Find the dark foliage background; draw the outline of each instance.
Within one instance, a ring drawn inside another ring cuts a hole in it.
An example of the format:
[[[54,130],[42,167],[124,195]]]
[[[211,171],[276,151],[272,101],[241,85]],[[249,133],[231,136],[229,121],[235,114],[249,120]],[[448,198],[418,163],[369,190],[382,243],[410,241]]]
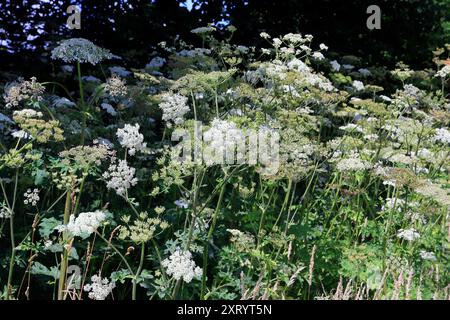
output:
[[[73,37],[85,37],[123,57],[125,65],[141,67],[148,62],[149,53],[153,51],[158,42],[173,40],[178,35],[188,43],[198,41],[189,31],[194,28],[212,23],[223,27],[232,23],[238,30],[232,41],[245,45],[258,44],[261,40],[258,33],[265,31],[274,36],[292,32],[309,33],[314,35],[317,43],[324,42],[336,53],[359,55],[371,64],[383,64],[390,66],[401,60],[417,68],[431,65],[432,50],[450,41],[450,0],[240,0],[189,0],[189,11],[185,0],[132,0],[102,1],[82,0],[77,1],[59,0],[25,0],[21,1],[1,0],[0,5],[0,62],[2,71],[46,76],[52,67],[47,55],[56,40]],[[82,7],[82,30],[71,30],[66,27],[67,14],[66,9],[71,3]],[[369,30],[366,26],[367,15],[366,10],[370,4],[379,5],[382,11],[382,30]]]

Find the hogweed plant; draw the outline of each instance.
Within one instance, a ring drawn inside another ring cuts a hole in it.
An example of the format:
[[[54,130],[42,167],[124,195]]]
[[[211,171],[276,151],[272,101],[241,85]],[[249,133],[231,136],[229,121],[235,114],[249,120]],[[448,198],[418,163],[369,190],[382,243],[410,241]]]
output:
[[[215,27],[203,27],[191,31],[201,37],[203,48],[194,48],[179,40],[175,46],[161,43],[145,67],[129,70],[122,66],[105,64],[117,56],[85,39],[68,39],[56,45],[51,54],[55,64],[62,62],[61,71],[76,78],[78,92],[69,91],[70,82],[40,82],[35,77],[4,83],[0,117],[1,142],[0,159],[0,279],[2,299],[270,299],[449,299],[449,269],[450,103],[448,95],[449,66],[443,66],[448,49],[434,51],[437,70],[415,71],[400,62],[394,71],[381,66],[367,66],[362,59],[352,56],[336,57],[325,44],[315,44],[312,35],[288,34],[277,37],[260,33],[267,46],[260,48],[230,44],[235,28],[228,27],[229,39],[217,40]],[[86,63],[97,67],[88,75],[82,76],[81,67]],[[259,136],[277,137],[264,149]]]

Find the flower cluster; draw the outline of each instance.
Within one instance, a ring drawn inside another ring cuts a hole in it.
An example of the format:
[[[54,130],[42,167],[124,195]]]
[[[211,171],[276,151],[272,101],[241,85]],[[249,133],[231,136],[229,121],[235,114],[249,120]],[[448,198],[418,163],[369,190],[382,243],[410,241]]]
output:
[[[237,146],[243,141],[245,141],[245,137],[242,131],[238,128],[234,122],[219,119],[215,118],[211,124],[211,128],[205,132],[203,136],[205,143],[203,154],[205,164],[209,166],[220,163],[224,163],[224,160],[228,159],[233,160],[234,158]]]
[[[139,124],[135,124],[134,126],[129,124],[125,124],[124,128],[118,129],[116,134],[118,138],[121,145],[128,150],[128,154],[132,156],[137,152],[135,151],[144,151],[147,145],[144,141],[144,137],[139,131],[140,127]]]
[[[124,196],[130,187],[136,185],[138,180],[135,176],[136,170],[132,167],[128,166],[127,160],[118,160],[118,162],[112,162],[109,167],[107,172],[103,173],[103,178],[105,179],[107,188],[110,189],[114,189],[118,195]]]
[[[84,171],[91,169],[92,166],[97,166],[101,165],[102,161],[109,157],[114,155],[114,151],[110,150],[109,146],[102,144],[97,143],[92,146],[77,146],[67,150],[62,151],[58,154],[61,158],[61,164],[71,167],[75,167],[79,168]]]
[[[409,229],[400,229],[397,234],[397,237],[411,242],[420,238],[420,234],[413,228]]]
[[[350,171],[366,170],[366,169],[370,168],[370,164],[369,164],[365,161],[357,157],[352,157],[350,158],[344,158],[338,161],[337,166],[336,165],[337,170],[341,172]]]
[[[50,140],[60,141],[64,141],[63,131],[60,127],[60,122],[56,120],[47,121],[40,118],[44,115],[42,113],[29,109],[23,109],[25,110],[16,111],[13,115],[13,119],[19,126],[23,131],[19,137],[28,137],[28,135],[36,139],[39,143],[44,143]]]
[[[16,121],[21,122],[21,119],[27,119],[38,118],[42,118],[43,116],[42,112],[34,110],[35,109],[24,109],[15,111],[14,110],[13,117],[15,120]]]
[[[12,214],[10,210],[8,208],[4,207],[0,209],[0,219],[6,219],[10,218]]]
[[[128,238],[132,241],[136,243],[148,242],[155,236],[158,229],[162,231],[168,228],[169,224],[159,218],[150,218],[147,212],[142,212],[136,220],[132,224],[128,224],[130,217],[125,215],[122,220],[129,225],[120,227],[119,239],[124,239]]]
[[[433,252],[429,252],[424,250],[421,250],[420,253],[419,253],[422,259],[427,260],[435,261],[436,260],[436,256]]]
[[[113,74],[111,78],[108,78],[104,86],[104,91],[112,97],[122,97],[127,95],[128,89],[127,89],[125,80],[121,79],[117,74]]]
[[[434,139],[434,141],[443,143],[444,144],[450,144],[450,131],[444,128],[439,128],[437,129],[436,130],[435,135],[433,139]]]
[[[45,90],[44,86],[42,84],[38,83],[35,77],[32,77],[29,82],[19,77],[17,82],[8,83],[5,87],[5,94],[2,96],[5,100],[7,108],[17,107],[21,101],[42,101],[42,96]]]
[[[191,252],[187,251],[182,251],[177,247],[176,251],[171,254],[169,258],[162,261],[162,265],[166,268],[166,273],[170,276],[177,280],[183,279],[187,283],[191,282],[193,278],[199,278],[202,274],[202,269],[196,265],[192,258]]]
[[[37,189],[33,189],[35,190],[28,189],[27,192],[24,193],[24,204],[27,205],[29,204],[35,207],[40,199],[39,194],[39,190]]]
[[[85,237],[95,232],[102,222],[106,219],[106,215],[104,211],[98,210],[94,212],[85,212],[81,213],[76,217],[72,214],[69,219],[69,221],[65,229],[70,232],[74,236],[78,236]]]
[[[358,91],[363,91],[365,88],[364,84],[360,81],[356,80],[354,80],[352,84],[353,87]]]
[[[438,77],[445,79],[446,78],[450,75],[450,66],[448,65],[447,65],[442,68],[442,69],[437,72],[435,76]]]
[[[187,104],[188,98],[182,95],[174,93],[165,93],[161,95],[161,101],[159,105],[163,112],[162,119],[170,125],[171,123],[176,124],[180,124],[184,121],[183,119],[184,115],[190,111],[189,107]]]
[[[209,26],[207,27],[199,27],[191,30],[191,33],[197,34],[201,34],[208,33],[212,32],[216,30],[214,27]]]
[[[60,42],[58,46],[53,49],[51,57],[55,60],[60,59],[67,63],[75,62],[82,63],[89,63],[95,65],[100,62],[106,59],[111,59],[115,57],[109,50],[101,48],[97,46],[89,40],[82,38],[71,38],[73,39],[64,40]]]
[[[91,283],[84,286],[84,291],[88,292],[88,295],[90,299],[97,300],[105,300],[106,298],[112,291],[115,287],[115,282],[110,282],[108,278],[103,278],[99,275],[93,275],[91,278]]]
[[[246,232],[243,232],[239,230],[235,229],[228,229],[225,231],[227,231],[231,234],[230,241],[234,243],[238,251],[248,251],[254,248],[255,244],[255,240],[254,236]]]

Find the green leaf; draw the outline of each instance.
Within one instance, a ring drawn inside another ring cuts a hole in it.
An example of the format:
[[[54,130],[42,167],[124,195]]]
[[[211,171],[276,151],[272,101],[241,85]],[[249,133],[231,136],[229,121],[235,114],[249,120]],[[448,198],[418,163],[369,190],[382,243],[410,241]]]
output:
[[[55,266],[53,266],[49,269],[45,266],[42,264],[38,262],[34,262],[31,269],[31,274],[38,275],[42,275],[51,277],[55,279],[55,280],[59,278],[59,271],[57,267]]]
[[[53,217],[49,218],[43,218],[39,225],[39,232],[42,238],[48,238],[51,233],[53,232],[54,228],[60,225],[62,223]]]
[[[45,179],[48,175],[48,172],[45,170],[39,169],[34,172],[34,174],[35,178],[34,183],[36,186],[42,185]]]

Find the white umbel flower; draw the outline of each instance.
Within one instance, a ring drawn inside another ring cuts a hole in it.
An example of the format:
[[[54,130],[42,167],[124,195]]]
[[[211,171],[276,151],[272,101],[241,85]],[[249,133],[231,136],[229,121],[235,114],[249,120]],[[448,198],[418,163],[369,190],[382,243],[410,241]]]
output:
[[[163,113],[162,119],[168,123],[180,124],[184,121],[183,116],[190,110],[187,104],[188,98],[182,95],[178,94],[169,93],[165,93],[161,95],[161,102],[158,106],[162,109]]]
[[[410,242],[420,238],[420,234],[413,228],[409,229],[400,229],[397,234],[397,237],[405,240],[410,241]]]
[[[191,252],[187,251],[182,251],[178,248],[169,258],[162,261],[162,265],[166,268],[166,273],[170,276],[177,280],[183,279],[187,283],[191,282],[193,278],[197,278],[201,277],[202,273],[202,269],[196,265],[192,258]]]
[[[66,230],[70,232],[74,236],[88,236],[96,231],[96,230],[100,225],[106,218],[105,212],[98,210],[94,212],[85,212],[81,213],[76,217],[72,214],[69,219],[69,223],[67,225]]]
[[[5,93],[3,97],[6,103],[6,108],[18,107],[20,102],[29,100],[34,101],[42,101],[42,96],[45,90],[45,87],[37,81],[35,77],[32,77],[29,81],[22,78],[20,78],[16,81],[9,83],[5,86]]]
[[[0,219],[6,219],[10,218],[12,214],[10,210],[7,208],[5,207],[0,209]]]
[[[423,260],[427,260],[434,261],[436,260],[436,257],[434,253],[432,252],[428,252],[424,250],[421,250],[420,253],[420,255]]]
[[[337,164],[337,170],[340,172],[353,171],[366,170],[370,168],[370,164],[367,162],[360,159],[360,158],[353,157],[351,158],[345,158],[340,160]]]
[[[437,128],[436,131],[434,138],[433,138],[435,142],[440,142],[444,144],[450,144],[450,131],[444,128]]]
[[[37,118],[41,118],[43,117],[43,113],[42,112],[31,109],[24,109],[20,110],[14,111],[13,116],[13,118],[24,118],[28,119]]]
[[[191,33],[196,34],[201,34],[208,33],[216,31],[216,28],[209,26],[205,27],[199,27],[191,30]]]
[[[104,91],[112,97],[122,97],[127,95],[128,90],[126,86],[126,81],[120,78],[117,74],[113,74],[111,78],[108,78],[104,86]]]
[[[51,57],[55,60],[60,59],[67,63],[76,62],[85,63],[89,63],[95,65],[103,60],[107,59],[111,59],[116,57],[108,50],[97,46],[89,40],[82,38],[74,38],[70,39],[61,41],[57,47],[53,49]]]
[[[394,209],[398,211],[401,211],[402,208],[405,207],[406,203],[405,200],[397,198],[388,198],[385,200],[385,204],[382,207],[382,211],[392,210]],[[391,185],[396,186],[396,182],[394,181],[387,180],[382,183],[385,185]]]
[[[365,89],[365,87],[363,83],[363,82],[356,80],[354,80],[352,84],[352,85],[357,91],[361,91]]]
[[[328,46],[324,45],[326,44],[321,43],[319,46],[320,50],[328,51],[326,50],[328,50]]]
[[[270,39],[271,37],[268,33],[264,32],[261,32],[260,35],[261,38],[266,39]]]
[[[215,118],[211,124],[211,128],[205,132],[203,137],[205,142],[206,147],[203,152],[203,157],[206,165],[208,166],[218,164],[228,163],[228,159],[232,163],[234,163],[236,150],[241,142],[245,140],[245,136],[242,130],[239,129],[234,122],[232,122]]]
[[[312,56],[315,59],[319,60],[323,60],[325,59],[324,55],[320,52],[317,51],[313,53]]]
[[[103,278],[102,280],[101,276],[97,275],[93,275],[91,278],[91,283],[84,286],[84,291],[85,291],[90,293],[88,295],[90,299],[97,300],[105,300],[106,298],[112,291],[115,287],[115,283],[114,282],[110,282],[108,278]]]
[[[111,163],[111,164],[107,172],[103,173],[103,178],[107,181],[107,185],[106,185],[108,189],[114,189],[118,195],[124,196],[127,190],[132,186],[136,185],[138,180],[135,177],[135,168],[129,167],[126,160],[119,160],[118,163]]]
[[[445,66],[440,70],[436,73],[435,77],[439,77],[444,79],[445,78],[449,76],[450,74],[450,66],[447,65]]]
[[[27,205],[29,204],[35,207],[40,199],[39,194],[39,190],[37,189],[33,189],[35,190],[28,189],[27,192],[24,193],[24,204]]]
[[[147,145],[144,141],[144,137],[139,131],[140,127],[139,124],[135,124],[134,126],[129,124],[125,124],[124,128],[118,129],[116,134],[118,138],[120,143],[123,147],[128,149],[128,155],[133,156],[137,151],[141,151],[145,149]]]

